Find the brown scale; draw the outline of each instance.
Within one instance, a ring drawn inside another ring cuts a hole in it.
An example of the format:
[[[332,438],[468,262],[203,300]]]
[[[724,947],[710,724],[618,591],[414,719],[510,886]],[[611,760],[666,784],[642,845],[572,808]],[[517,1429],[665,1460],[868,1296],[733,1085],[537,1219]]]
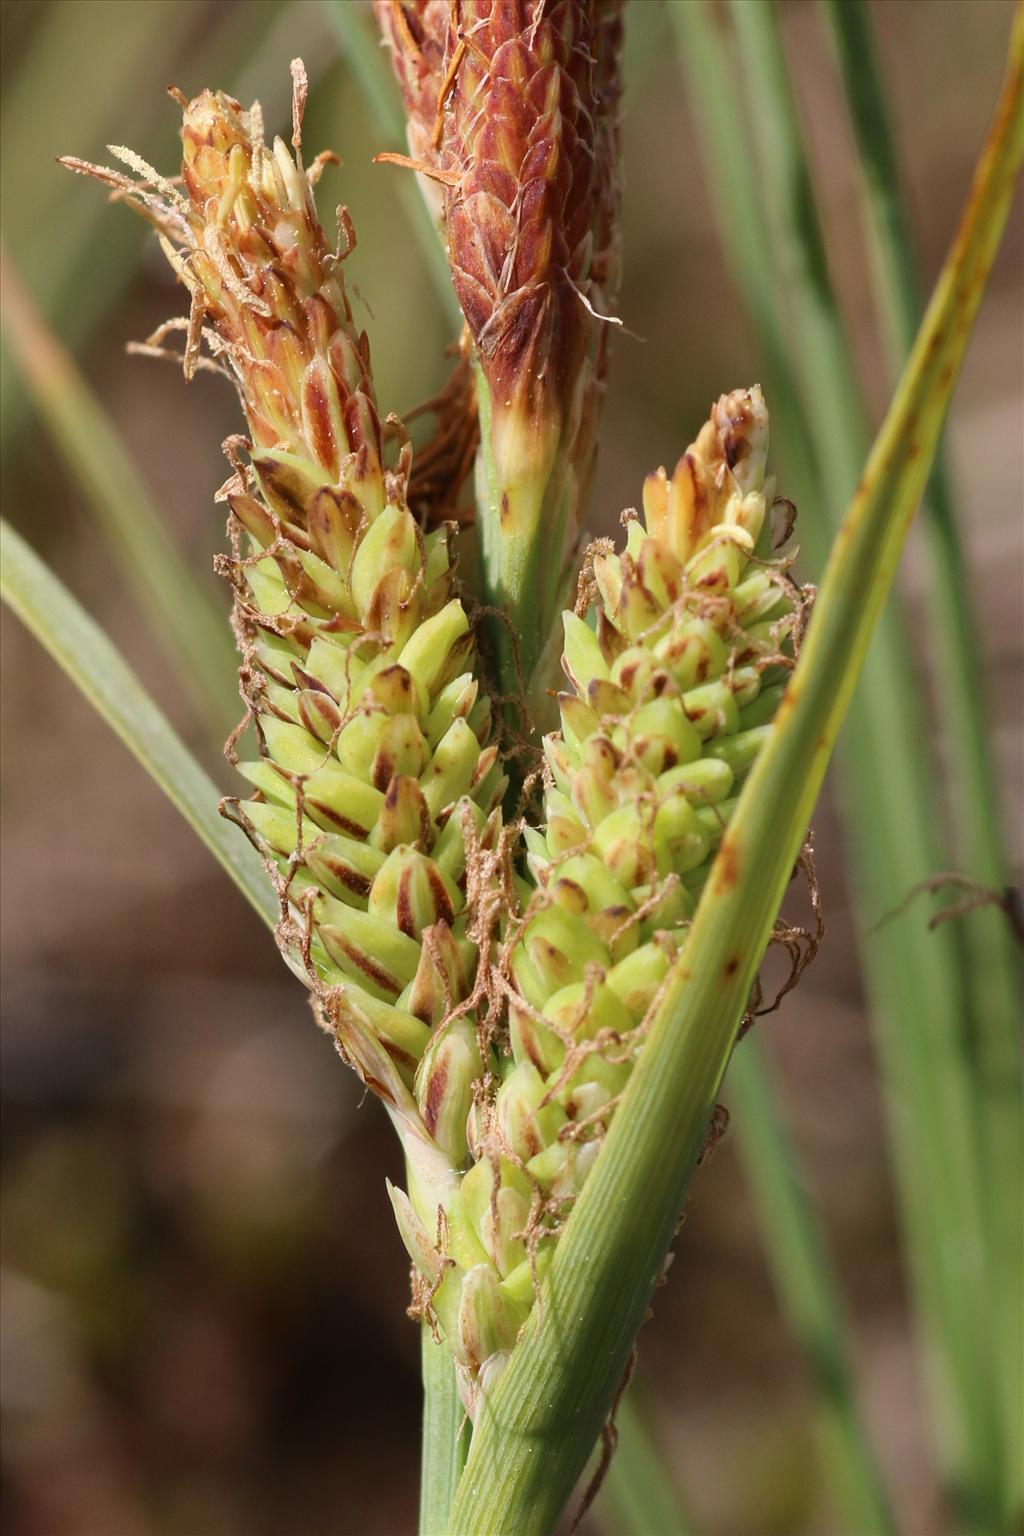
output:
[[[454,285],[498,414],[510,408],[557,424],[577,470],[582,502],[592,469],[597,417],[607,360],[609,325],[599,323],[615,302],[620,268],[618,161],[622,6],[618,0],[374,0],[377,17],[390,50],[406,108],[410,156],[381,155],[415,167],[437,191],[428,195],[445,232]]]

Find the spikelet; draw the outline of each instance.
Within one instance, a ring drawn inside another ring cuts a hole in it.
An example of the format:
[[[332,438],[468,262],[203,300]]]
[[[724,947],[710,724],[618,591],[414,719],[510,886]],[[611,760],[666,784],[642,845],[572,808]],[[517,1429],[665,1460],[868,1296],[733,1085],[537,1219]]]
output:
[[[183,105],[183,193],[127,152],[120,152],[142,182],[73,162],[73,168],[97,174],[157,225],[167,257],[193,297],[185,351],[186,372],[194,371],[204,335],[217,365],[234,376],[251,435],[227,444],[234,471],[220,495],[229,503],[233,554],[219,563],[235,590],[235,625],[244,656],[240,682],[260,754],[237,764],[256,794],[224,805],[272,867],[283,910],[277,938],[287,959],[307,983],[343,1054],[445,1174],[466,1158],[466,1119],[481,1058],[468,1008],[477,970],[468,887],[501,839],[500,804],[505,782],[491,730],[491,708],[475,680],[473,635],[453,582],[447,527],[425,534],[406,504],[410,451],[403,445],[396,469],[386,469],[367,338],[354,325],[340,266],[354,240],[346,212],[339,209],[340,246],[332,251],[316,216],[313,187],[319,169],[304,170],[300,148],[306,74],[294,64],[293,152],[279,138],[266,147],[258,107],[246,112],[228,96],[205,91]]]
[[[313,189],[323,157],[304,170],[300,145],[306,75],[295,63],[292,148],[264,145],[259,111],[207,90],[183,105],[183,192],[127,150],[114,151],[135,175],[68,162],[98,177],[157,226],[165,254],[193,297],[183,354],[186,374],[209,362],[235,379],[250,433],[229,443],[233,472],[220,495],[229,503],[232,555],[220,562],[234,589],[242,689],[261,752],[237,765],[256,793],[224,804],[268,861],[282,905],[277,940],[346,1058],[387,1107],[405,1144],[409,1192],[389,1188],[398,1226],[416,1269],[416,1307],[449,1342],[470,1413],[514,1346],[563,1222],[595,1159],[745,776],[768,734],[793,652],[799,597],[768,550],[767,413],[758,388],[724,396],[673,474],[652,474],[620,555],[605,541],[590,557],[596,626],[565,614],[561,730],[546,739],[545,827],[524,832],[529,881],[512,875],[515,829],[500,822],[505,780],[476,678],[473,634],[454,584],[446,528],[426,532],[408,508],[408,441],[388,469],[366,338],[354,325],[340,270],[354,237],[344,209],[333,251],[316,217]],[[560,48],[576,49],[587,5],[535,6],[531,29],[493,47],[495,79],[515,78],[528,49],[551,50],[549,79],[578,92]],[[543,343],[561,357],[555,285],[521,312],[551,320]],[[507,1001],[507,1038],[493,1028]],[[473,35],[487,40],[483,5]]]
[[[440,1318],[453,1343],[466,1401],[474,1410],[480,1387],[500,1367],[529,1308],[560,1226],[591,1167],[644,1037],[652,1008],[679,946],[746,773],[767,737],[791,659],[800,598],[786,576],[786,563],[766,557],[772,485],[764,479],[769,420],[759,388],[724,395],[670,479],[662,469],[644,484],[644,519],[631,521],[622,555],[600,546],[592,556],[597,629],[566,613],[563,666],[572,688],[560,696],[562,729],[546,739],[546,826],[526,833],[533,890],[509,954],[509,1051],[493,1064],[494,1092],[478,1096],[469,1135],[474,1162],[448,1212],[450,1247],[432,1250],[435,1270],[444,1256],[456,1262],[439,1277]],[[473,1239],[487,1258],[464,1270],[456,1252]]]
[[[485,549],[496,599],[516,613],[523,670],[529,675],[550,626],[579,536],[579,520],[593,466],[598,411],[607,359],[609,324],[619,278],[618,181],[621,7],[617,0],[377,0],[377,11],[404,97],[412,159],[439,188],[451,272],[485,387],[480,409],[484,443],[477,497],[491,509],[484,521]]]

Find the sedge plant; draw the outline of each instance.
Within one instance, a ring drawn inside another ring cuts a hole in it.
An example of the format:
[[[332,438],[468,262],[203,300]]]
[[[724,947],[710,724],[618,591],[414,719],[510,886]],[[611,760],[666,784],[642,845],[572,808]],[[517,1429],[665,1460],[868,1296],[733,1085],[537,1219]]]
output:
[[[560,700],[562,730],[545,739],[547,779],[542,830],[502,825],[504,777],[465,607],[453,587],[448,528],[421,529],[407,506],[411,452],[403,440],[388,469],[365,336],[355,333],[340,266],[355,238],[343,217],[333,250],[315,216],[312,189],[322,159],[307,173],[300,157],[305,74],[296,62],[292,146],[264,143],[259,115],[209,91],[183,104],[183,193],[124,150],[119,157],[143,177],[141,191],[119,172],[71,164],[111,183],[156,223],[166,255],[192,295],[183,366],[194,372],[206,328],[215,358],[234,375],[252,437],[227,445],[233,473],[220,494],[229,505],[232,552],[222,566],[235,591],[235,627],[243,648],[242,689],[260,756],[237,761],[256,796],[224,804],[268,862],[282,908],[277,938],[345,1057],[388,1107],[406,1149],[410,1191],[391,1195],[420,1280],[419,1307],[450,1344],[471,1416],[488,1377],[504,1365],[571,1203],[591,1167],[730,815],[738,788],[765,741],[791,660],[802,595],[772,556],[767,408],[758,388],[725,395],[673,473],[650,475],[623,554],[597,547],[589,557],[597,629],[567,612],[562,665],[573,689]],[[527,863],[516,865],[514,838],[523,833]]]
[[[234,593],[244,717],[228,752],[254,793],[221,806],[261,856],[276,906],[275,938],[342,1056],[386,1106],[406,1152],[407,1186],[389,1193],[414,1269],[414,1308],[426,1323],[425,1370],[457,1380],[469,1430],[438,1393],[423,1530],[550,1532],[612,1409],[736,1040],[838,729],[923,482],[1020,161],[1020,43],[961,231],[909,366],[835,548],[804,644],[810,599],[778,546],[766,400],[755,385],[722,395],[672,473],[651,474],[619,547],[606,540],[589,550],[556,643],[545,626],[574,575],[574,536],[590,474],[615,265],[618,5],[503,3],[494,7],[391,6],[392,42],[438,119],[413,163],[436,184],[476,387],[481,442],[477,482],[491,628],[479,636],[474,599],[457,585],[451,529],[413,485],[413,455],[403,425],[378,407],[367,338],[355,325],[342,270],[356,240],[345,209],[328,241],[313,192],[330,157],[302,158],[306,71],[294,62],[291,144],[265,138],[261,111],[213,91],[181,96],[183,165],[173,181],[127,150],[113,151],[130,174],[70,160],[144,215],[190,299],[182,356],[187,377],[205,357],[235,382],[248,430],[226,444],[229,550],[219,564]],[[510,797],[506,767],[540,721],[493,709],[487,683],[525,711],[524,683],[549,651],[561,654],[560,722]],[[5,592],[32,625],[61,595],[17,542],[5,537]],[[208,784],[191,776],[177,797],[198,827]],[[107,716],[128,736],[132,721],[107,690],[93,689]]]

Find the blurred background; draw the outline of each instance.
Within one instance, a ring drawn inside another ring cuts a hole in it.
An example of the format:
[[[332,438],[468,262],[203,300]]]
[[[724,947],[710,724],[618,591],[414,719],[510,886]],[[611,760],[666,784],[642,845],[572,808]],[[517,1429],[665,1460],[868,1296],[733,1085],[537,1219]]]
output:
[[[6,1536],[308,1536],[412,1532],[416,1519],[419,1399],[417,1330],[406,1318],[407,1264],[383,1189],[400,1160],[384,1116],[336,1059],[260,923],[154,786],[19,624],[3,612],[3,1127],[2,1464]],[[143,224],[53,163],[58,152],[104,160],[107,141],[132,144],[162,169],[175,168],[177,113],[164,88],[216,85],[263,104],[269,130],[286,130],[290,57],[303,55],[312,80],[304,143],[343,155],[321,184],[321,212],[347,202],[360,239],[346,273],[365,311],[383,407],[403,412],[438,390],[450,332],[407,225],[396,168],[370,164],[384,142],[348,65],[331,9],[312,0],[4,0],[2,73],[3,244],[23,283],[106,407],[178,547],[226,617],[227,597],[210,570],[223,525],[212,495],[227,473],[219,443],[240,424],[230,387],[202,374],[187,388],[175,369],[124,352],[183,306],[163,259]],[[641,1337],[641,1372],[657,1438],[676,1470],[695,1527],[707,1536],[838,1531],[805,1365],[781,1314],[731,1135],[694,1182],[671,1276]],[[858,1385],[904,1531],[933,1536],[947,1523],[929,1454],[872,1043],[859,975],[836,814],[828,793],[814,820],[829,939],[798,991],[758,1029],[780,1073],[787,1115],[850,1307]],[[610,533],[650,467],[674,462],[720,391],[759,377],[760,360],[725,265],[679,65],[652,0],[631,0],[626,81],[623,315],[603,423],[593,531]],[[1012,217],[956,393],[947,435],[981,625],[998,768],[1007,809],[1019,818],[1024,367],[1020,219]],[[1012,0],[886,0],[871,7],[926,282],[934,280],[953,232],[1001,79]],[[217,782],[232,787],[207,726],[165,658],[4,350],[2,463],[4,512],[106,628]],[[859,219],[857,166],[827,33],[812,3],[783,4],[784,41],[810,137],[831,262],[874,422],[889,393]],[[929,700],[944,686],[919,626],[920,685]],[[924,575],[916,541],[903,569],[914,614]]]

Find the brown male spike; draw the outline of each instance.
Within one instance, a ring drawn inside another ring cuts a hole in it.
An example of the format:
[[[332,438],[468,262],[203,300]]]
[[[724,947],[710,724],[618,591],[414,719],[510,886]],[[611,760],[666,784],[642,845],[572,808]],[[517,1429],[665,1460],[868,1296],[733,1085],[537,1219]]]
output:
[[[516,623],[524,666],[529,671],[549,628],[579,531],[580,511],[592,464],[596,420],[607,350],[607,325],[618,277],[618,120],[621,5],[614,0],[379,0],[376,9],[392,52],[408,115],[410,147],[416,166],[439,185],[452,276],[487,394],[480,404],[484,439],[480,480],[485,554],[492,596]]]

